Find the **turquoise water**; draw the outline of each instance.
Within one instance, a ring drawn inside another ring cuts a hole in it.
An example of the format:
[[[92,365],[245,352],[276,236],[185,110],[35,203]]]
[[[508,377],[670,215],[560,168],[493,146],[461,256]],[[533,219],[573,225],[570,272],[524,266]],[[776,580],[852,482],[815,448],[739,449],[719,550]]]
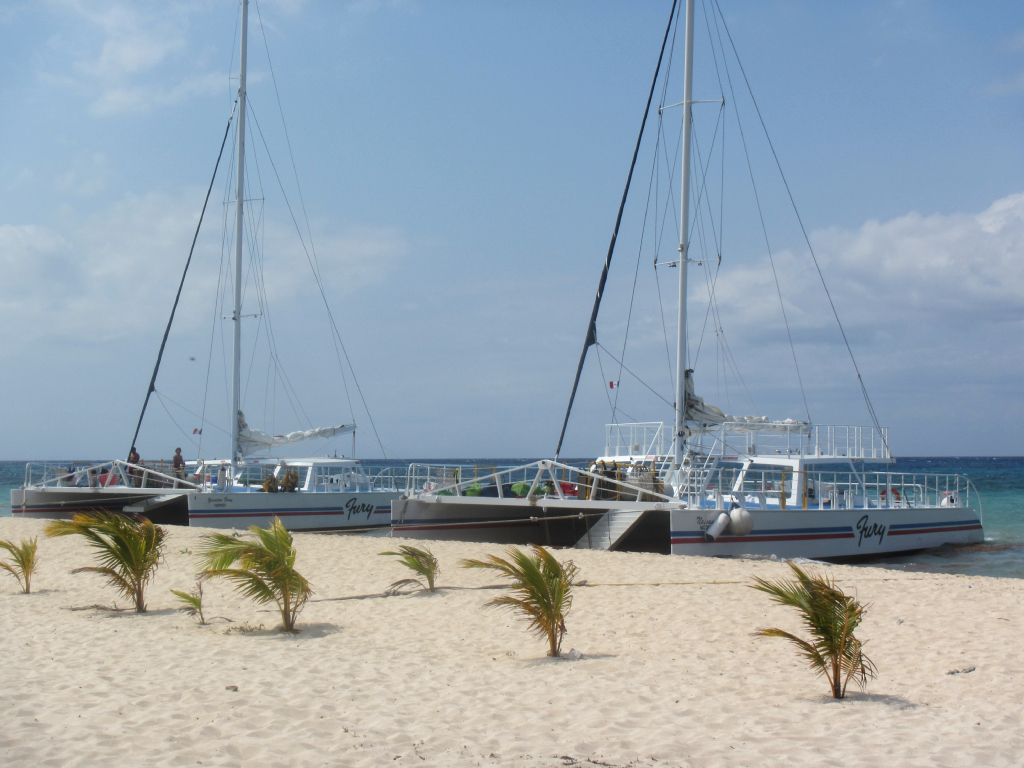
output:
[[[971,479],[977,488],[981,499],[985,533],[985,543],[968,547],[947,547],[904,556],[873,560],[863,565],[904,570],[1024,578],[1024,457],[909,457],[898,459],[895,471],[910,473],[961,474]],[[11,516],[9,490],[22,485],[26,462],[0,462],[0,516]],[[506,466],[526,463],[532,459],[459,459],[455,460],[428,460],[432,463],[497,465]],[[385,463],[366,460],[369,465]]]

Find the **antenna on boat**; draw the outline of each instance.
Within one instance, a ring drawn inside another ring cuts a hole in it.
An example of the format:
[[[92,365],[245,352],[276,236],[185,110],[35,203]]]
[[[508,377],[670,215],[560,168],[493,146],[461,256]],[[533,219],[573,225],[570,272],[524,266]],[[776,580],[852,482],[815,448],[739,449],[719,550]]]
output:
[[[238,102],[239,117],[238,124],[238,157],[236,199],[235,269],[232,319],[233,325],[232,394],[231,431],[231,459],[233,476],[237,469],[240,456],[239,443],[240,421],[241,303],[244,208],[244,181],[247,41],[248,0],[241,0],[242,5],[241,16],[240,66],[239,79]]]
[[[682,171],[679,259],[679,298],[675,413],[675,427],[673,440],[674,468],[680,467],[685,453],[686,427],[686,393],[687,359],[686,327],[687,313],[687,286],[689,231],[690,164],[692,117],[693,37],[694,15],[694,0],[687,0],[684,79]]]

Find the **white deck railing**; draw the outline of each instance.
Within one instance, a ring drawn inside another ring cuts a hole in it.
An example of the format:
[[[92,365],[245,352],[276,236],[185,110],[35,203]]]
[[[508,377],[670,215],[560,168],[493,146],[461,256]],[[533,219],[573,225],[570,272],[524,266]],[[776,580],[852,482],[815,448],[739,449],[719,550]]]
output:
[[[891,460],[887,429],[852,425],[831,425],[813,426],[798,422],[738,422],[725,423],[691,439],[705,455],[724,456],[778,454],[798,456],[831,457],[884,461]],[[665,456],[671,449],[672,427],[660,422],[606,425],[605,456]]]

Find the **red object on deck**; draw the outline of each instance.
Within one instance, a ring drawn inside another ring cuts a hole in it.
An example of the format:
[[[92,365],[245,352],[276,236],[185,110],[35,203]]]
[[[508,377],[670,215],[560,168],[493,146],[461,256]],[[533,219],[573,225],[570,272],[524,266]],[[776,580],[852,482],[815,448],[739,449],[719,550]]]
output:
[[[562,482],[559,484],[563,494],[569,496],[576,497],[578,494],[577,487],[576,483]]]

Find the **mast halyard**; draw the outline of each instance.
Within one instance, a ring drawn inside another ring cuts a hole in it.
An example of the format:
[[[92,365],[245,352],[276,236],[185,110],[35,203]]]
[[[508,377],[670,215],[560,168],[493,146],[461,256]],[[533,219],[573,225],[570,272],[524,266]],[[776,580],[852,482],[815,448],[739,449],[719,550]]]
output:
[[[673,444],[673,467],[680,468],[685,452],[686,428],[686,386],[687,352],[686,330],[687,314],[687,286],[689,231],[690,166],[692,115],[693,35],[694,15],[694,0],[686,0],[686,25],[684,83],[684,100],[681,204],[679,258],[679,295],[675,416]]]
[[[246,96],[247,30],[248,0],[242,0],[239,86],[238,95],[239,120],[238,125],[238,154],[236,203],[235,264],[233,307],[232,317],[233,325],[232,394],[231,431],[231,456],[233,476],[237,470],[240,453],[239,441],[241,328],[241,305],[244,205],[244,175]]]

